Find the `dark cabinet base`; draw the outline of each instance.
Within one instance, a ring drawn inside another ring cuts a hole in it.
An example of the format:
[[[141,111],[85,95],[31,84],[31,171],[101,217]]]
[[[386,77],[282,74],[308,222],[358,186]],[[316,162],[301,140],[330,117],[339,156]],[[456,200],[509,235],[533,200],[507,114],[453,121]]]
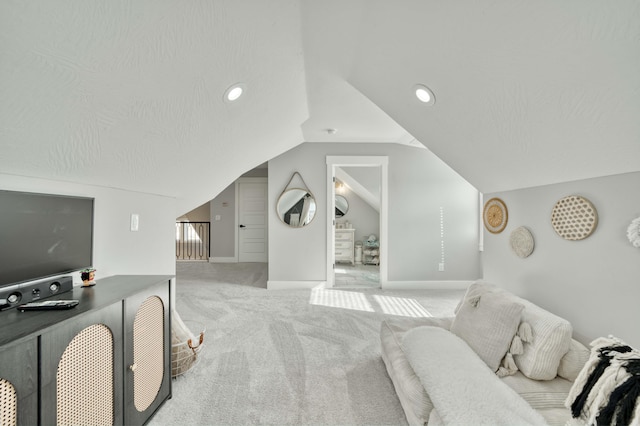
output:
[[[65,311],[42,311],[20,312],[13,310],[0,312],[0,395],[11,407],[0,407],[1,423],[22,425],[70,423],[75,424],[96,424],[133,425],[144,424],[171,395],[170,285],[173,276],[116,276],[99,280],[96,286],[89,288],[77,288],[56,298],[80,300],[78,307]]]

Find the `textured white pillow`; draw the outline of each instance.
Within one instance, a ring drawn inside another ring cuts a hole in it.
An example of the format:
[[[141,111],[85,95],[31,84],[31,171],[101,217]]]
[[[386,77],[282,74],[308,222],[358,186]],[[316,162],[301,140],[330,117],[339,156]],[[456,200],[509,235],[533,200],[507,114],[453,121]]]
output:
[[[504,294],[499,292],[487,292],[481,295],[465,298],[451,326],[451,331],[463,339],[494,372],[499,368],[502,359],[508,350],[519,325],[523,308],[522,304],[515,302]]]
[[[561,358],[558,370],[558,376],[559,376],[571,381],[575,381],[578,375],[588,360],[590,355],[590,350],[578,341],[572,339],[569,351]]]
[[[463,303],[467,298],[475,297],[488,291],[500,291],[500,288],[490,283],[486,282],[482,280],[478,280],[471,284],[466,290],[465,294],[454,309],[454,313],[457,314]]]
[[[482,281],[478,281],[469,286],[462,302],[471,298],[488,293],[502,293],[513,302],[525,305],[522,314],[522,322],[527,322],[531,327],[533,336],[532,341],[524,344],[524,352],[520,355],[514,355],[514,360],[519,370],[527,377],[537,380],[551,380],[557,376],[561,358],[568,352],[572,338],[572,327],[569,322],[545,310],[534,304],[490,283]]]
[[[515,363],[525,376],[537,380],[553,380],[557,375],[561,358],[568,352],[572,337],[572,326],[568,321],[549,312],[526,300],[513,296],[525,306],[522,316],[522,321],[530,324],[532,331],[533,341],[524,344],[524,352],[520,355],[514,355]]]

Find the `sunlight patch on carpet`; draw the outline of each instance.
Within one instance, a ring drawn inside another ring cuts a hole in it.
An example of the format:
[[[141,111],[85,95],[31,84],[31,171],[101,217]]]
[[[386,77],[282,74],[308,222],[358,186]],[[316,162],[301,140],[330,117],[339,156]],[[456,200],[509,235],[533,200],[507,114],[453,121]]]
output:
[[[371,312],[375,311],[363,293],[327,289],[321,288],[312,288],[310,298],[309,304],[338,308],[362,311]]]
[[[432,315],[418,302],[414,299],[377,295],[372,296],[382,309],[385,314],[417,318],[424,317],[432,317]]]

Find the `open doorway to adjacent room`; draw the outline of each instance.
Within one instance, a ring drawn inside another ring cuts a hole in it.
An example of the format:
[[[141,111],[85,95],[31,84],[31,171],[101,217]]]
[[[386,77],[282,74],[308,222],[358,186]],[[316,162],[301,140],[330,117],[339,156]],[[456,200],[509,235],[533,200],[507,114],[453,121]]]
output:
[[[388,156],[327,156],[327,248],[327,287],[346,288],[380,288],[387,280],[387,221],[388,201],[387,178]]]

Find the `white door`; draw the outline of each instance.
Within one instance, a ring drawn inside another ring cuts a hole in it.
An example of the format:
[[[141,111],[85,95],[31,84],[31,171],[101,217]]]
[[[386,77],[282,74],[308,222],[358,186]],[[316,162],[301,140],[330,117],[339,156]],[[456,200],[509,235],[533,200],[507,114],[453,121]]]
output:
[[[238,239],[238,262],[262,262],[266,263],[268,261],[267,250],[268,245],[267,234],[267,182],[239,182],[238,195],[239,226]]]

